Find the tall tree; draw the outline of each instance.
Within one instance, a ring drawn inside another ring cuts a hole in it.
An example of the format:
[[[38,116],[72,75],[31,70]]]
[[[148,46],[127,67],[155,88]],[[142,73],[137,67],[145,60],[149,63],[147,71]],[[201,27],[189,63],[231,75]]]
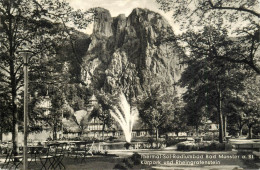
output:
[[[176,108],[173,108],[169,110],[169,116],[167,120],[165,122],[161,129],[161,131],[165,133],[170,132],[176,132],[174,133],[178,136],[180,132],[185,132],[189,130],[189,126],[186,125],[190,122],[188,122],[188,118],[186,114],[184,114],[184,109],[181,103],[178,103]]]
[[[13,148],[17,153],[18,149],[18,121],[19,115],[18,115],[19,99],[23,83],[23,73],[22,69],[23,65],[23,60],[21,56],[21,52],[29,52],[34,58],[29,60],[29,66],[37,64],[41,64],[40,59],[43,57],[51,57],[56,54],[56,47],[65,41],[68,40],[71,29],[67,27],[68,23],[76,24],[80,28],[85,28],[91,19],[84,17],[89,13],[80,11],[75,11],[70,7],[68,3],[57,0],[32,0],[21,0],[17,1],[9,0],[4,0],[0,2],[0,13],[2,26],[0,29],[0,41],[1,45],[0,50],[1,56],[0,60],[1,60],[0,64],[1,72],[4,73],[4,80],[1,76],[1,84],[5,84],[11,97],[10,104],[12,112],[12,134]]]
[[[243,101],[245,104],[245,106],[243,108],[244,114],[245,112],[245,116],[244,118],[249,130],[249,136],[247,137],[252,138],[253,136],[253,132],[252,134],[253,127],[260,123],[260,100],[260,86],[259,75],[258,77],[254,75],[252,76],[247,78],[245,82],[246,89],[240,93],[242,96]]]
[[[158,144],[159,132],[159,131],[164,125],[164,124],[171,115],[172,114],[169,114],[174,107],[173,107],[175,103],[173,102],[174,98],[174,97],[162,92],[159,85],[155,86],[152,86],[148,92],[146,97],[145,95],[139,102],[139,106],[138,109],[140,114],[140,118],[149,126],[154,130],[155,130],[157,144]]]
[[[105,127],[110,128],[112,127],[114,121],[113,120],[110,113],[111,105],[114,103],[110,100],[112,99],[113,101],[113,96],[109,95],[110,94],[105,94],[102,92],[98,92],[96,95],[97,100],[97,104],[95,105],[93,110],[92,113],[93,117],[95,117],[99,119],[102,123],[102,140],[104,140],[104,135]]]
[[[233,92],[238,92],[243,90],[243,86],[242,82],[244,78],[243,72],[236,72],[237,65],[231,63],[227,63],[217,59],[218,54],[225,54],[225,50],[223,50],[229,42],[226,38],[228,33],[222,29],[217,28],[211,27],[205,27],[202,32],[198,33],[191,31],[184,34],[185,41],[187,42],[190,54],[187,60],[187,69],[183,72],[182,77],[180,81],[183,87],[187,86],[187,90],[184,96],[184,101],[189,105],[194,103],[200,112],[204,110],[209,113],[217,113],[218,117],[217,119],[219,123],[219,142],[223,142],[224,129],[223,128],[224,124],[223,119],[224,114],[222,109],[225,108],[225,101],[226,101],[233,97]],[[188,102],[192,100],[194,102]]]

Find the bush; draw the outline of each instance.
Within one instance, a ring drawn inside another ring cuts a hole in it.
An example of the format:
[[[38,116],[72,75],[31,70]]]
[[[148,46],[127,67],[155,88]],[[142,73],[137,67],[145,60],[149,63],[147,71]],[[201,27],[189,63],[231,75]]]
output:
[[[124,145],[125,148],[128,149],[130,148],[131,144],[131,143],[126,142]]]
[[[227,143],[218,143],[214,142],[209,144],[210,143],[206,143],[202,142],[204,143],[194,143],[190,144],[189,142],[189,144],[181,143],[177,145],[177,150],[182,151],[231,151],[232,149],[232,145]]]
[[[133,168],[134,163],[133,162],[131,159],[127,158],[125,158],[125,160],[124,158],[122,162],[128,167],[131,168]]]
[[[182,151],[184,151],[184,146],[186,145],[182,144],[178,144],[177,146],[177,150]]]
[[[207,150],[216,150],[217,146],[217,143],[214,142],[212,143],[208,146],[210,148]]]
[[[227,143],[229,144],[225,144],[225,151],[232,151],[232,147],[233,148],[231,144]]]
[[[198,151],[199,150],[199,146],[198,145],[194,145],[193,147],[192,145],[192,150],[194,151]]]
[[[131,157],[123,159],[122,162],[115,165],[114,169],[131,169],[135,166],[133,165],[140,165],[141,163],[141,155],[137,153],[134,153]]]
[[[118,138],[111,136],[107,139],[110,141],[113,141]]]
[[[134,165],[140,165],[141,163],[141,159],[142,161],[141,155],[136,152],[129,158],[133,161]]]
[[[118,165],[117,163],[113,169],[124,170],[129,169],[122,163],[118,163]]]
[[[153,144],[155,141],[155,139],[153,138],[148,138],[147,142],[151,145],[151,149],[153,145]]]
[[[220,143],[216,144],[216,149],[217,151],[221,151],[225,150],[225,144],[223,143]]]
[[[178,143],[186,141],[186,139],[180,139],[168,138],[166,141],[166,146],[172,146],[178,144]]]
[[[212,136],[208,135],[204,136],[203,137],[203,141],[212,141]]]
[[[203,136],[203,141],[212,141],[213,137],[212,135],[207,135]],[[214,137],[214,140],[218,140],[218,136],[216,134]]]
[[[159,138],[157,142],[156,139],[151,137],[150,138],[149,137],[147,141],[150,145],[150,148],[157,148],[158,145],[159,148],[163,148],[161,147],[165,146],[166,141],[165,141],[164,137],[163,139],[161,138]]]

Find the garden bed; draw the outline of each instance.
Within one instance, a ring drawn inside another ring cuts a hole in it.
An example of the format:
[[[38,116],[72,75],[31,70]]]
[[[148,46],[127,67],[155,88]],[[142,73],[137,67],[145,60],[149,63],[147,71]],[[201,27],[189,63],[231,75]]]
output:
[[[186,142],[182,142],[178,144],[177,145],[177,150],[180,151],[231,151],[232,149],[232,145],[228,143],[224,143],[210,142],[206,142],[194,143],[196,142],[184,141]]]

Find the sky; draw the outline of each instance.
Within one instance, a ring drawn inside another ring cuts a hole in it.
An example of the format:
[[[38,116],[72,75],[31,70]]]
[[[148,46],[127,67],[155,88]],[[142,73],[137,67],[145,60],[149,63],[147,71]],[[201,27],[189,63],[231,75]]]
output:
[[[146,8],[153,11],[160,13],[169,23],[173,28],[175,34],[179,34],[180,33],[178,24],[174,23],[173,20],[172,16],[170,13],[166,13],[161,10],[159,10],[159,4],[157,4],[155,0],[67,0],[71,5],[74,9],[81,9],[86,10],[90,8],[97,7],[102,7],[110,11],[112,17],[116,17],[120,14],[124,14],[127,16],[131,13],[133,9],[138,7],[141,8]],[[90,34],[92,30],[91,26],[84,31],[89,34]]]

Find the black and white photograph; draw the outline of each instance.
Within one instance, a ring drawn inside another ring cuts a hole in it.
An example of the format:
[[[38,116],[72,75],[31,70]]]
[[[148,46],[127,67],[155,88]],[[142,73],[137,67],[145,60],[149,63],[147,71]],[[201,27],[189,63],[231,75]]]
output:
[[[0,0],[0,170],[114,170],[134,169],[139,170],[260,170],[260,0],[254,0]]]

